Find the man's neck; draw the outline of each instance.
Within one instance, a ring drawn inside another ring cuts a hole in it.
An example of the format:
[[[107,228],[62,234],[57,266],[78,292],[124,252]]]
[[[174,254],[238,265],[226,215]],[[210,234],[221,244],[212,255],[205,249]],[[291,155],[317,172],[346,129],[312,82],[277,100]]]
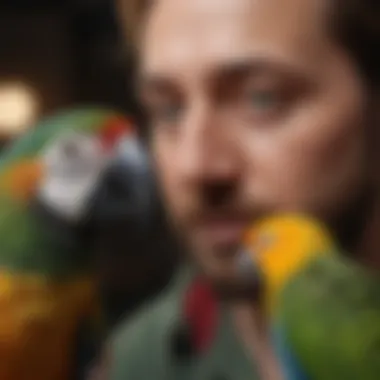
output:
[[[231,305],[231,312],[237,335],[241,340],[246,349],[248,356],[255,362],[258,367],[261,379],[266,380],[282,380],[284,379],[278,362],[273,351],[270,341],[270,337],[268,329],[267,320],[260,309],[245,303],[239,303]]]

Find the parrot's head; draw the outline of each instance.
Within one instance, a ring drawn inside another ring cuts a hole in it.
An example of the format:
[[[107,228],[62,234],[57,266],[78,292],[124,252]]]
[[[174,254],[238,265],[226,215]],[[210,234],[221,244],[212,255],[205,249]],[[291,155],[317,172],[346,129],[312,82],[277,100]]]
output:
[[[111,156],[122,139],[132,135],[131,122],[110,111],[91,109],[86,109],[66,112],[46,119],[31,128],[27,134],[16,140],[3,152],[0,164],[0,171],[1,197],[9,196],[17,201],[26,201],[37,193],[39,188],[53,176],[64,175],[69,179],[90,168],[102,164]]]
[[[149,168],[147,157],[130,124],[127,120],[117,116],[111,116],[99,124],[94,130],[78,131],[68,129],[48,147],[39,158],[42,176],[38,184],[40,195],[52,201],[52,207],[57,201],[62,205],[67,205],[67,211],[74,207],[72,217],[83,218],[82,210],[87,209],[87,217],[92,218],[95,223],[103,224],[128,217],[136,223],[138,218],[143,215],[143,209],[150,203],[151,188]],[[75,196],[83,203],[77,208],[72,202]]]
[[[20,220],[19,216],[30,211],[30,206],[36,199],[52,212],[73,225],[90,222],[99,226],[116,220],[129,219],[135,223],[144,222],[151,207],[152,180],[147,156],[130,121],[115,112],[102,109],[91,108],[66,112],[44,120],[6,150],[0,162],[0,200],[3,205],[0,209],[0,232],[13,221]]]
[[[287,215],[269,217],[258,222],[248,230],[245,236],[242,252],[238,262],[239,272],[244,276],[257,276],[261,285],[263,300],[271,309],[276,303],[276,298],[289,281],[311,261],[320,256],[333,253],[333,240],[326,228],[316,220],[302,215]]]

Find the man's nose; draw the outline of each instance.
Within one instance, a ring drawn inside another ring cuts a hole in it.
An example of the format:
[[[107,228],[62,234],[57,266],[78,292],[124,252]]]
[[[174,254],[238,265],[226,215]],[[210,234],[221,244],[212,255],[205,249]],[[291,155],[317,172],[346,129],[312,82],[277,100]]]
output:
[[[176,163],[184,178],[190,181],[216,181],[221,182],[234,180],[238,176],[241,169],[239,166],[240,159],[234,135],[212,109],[203,106],[196,110],[186,118],[181,129],[178,147],[178,162]]]

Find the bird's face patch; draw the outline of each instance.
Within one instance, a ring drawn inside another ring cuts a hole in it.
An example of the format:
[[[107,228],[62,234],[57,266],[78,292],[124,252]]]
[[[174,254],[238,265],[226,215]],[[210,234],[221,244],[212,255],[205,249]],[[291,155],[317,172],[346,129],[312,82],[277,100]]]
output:
[[[100,140],[98,136],[94,134],[87,134],[70,131],[62,136],[49,146],[42,156],[42,160],[45,168],[45,172],[47,176],[58,176],[64,178],[78,179],[90,172],[106,164],[109,153],[104,151]]]

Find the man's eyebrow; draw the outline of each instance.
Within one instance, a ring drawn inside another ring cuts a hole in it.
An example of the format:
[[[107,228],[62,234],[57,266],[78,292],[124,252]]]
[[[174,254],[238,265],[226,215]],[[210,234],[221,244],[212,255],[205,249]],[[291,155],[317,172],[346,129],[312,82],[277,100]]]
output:
[[[305,69],[298,64],[284,61],[285,60],[273,59],[266,57],[257,57],[253,58],[246,58],[231,60],[230,62],[224,63],[218,66],[214,73],[219,78],[241,79],[251,75],[256,76],[267,73],[278,73],[278,74],[301,78],[306,74]]]
[[[271,57],[244,57],[229,60],[213,66],[209,73],[208,78],[212,81],[218,81],[226,79],[233,81],[243,79],[249,76],[258,76],[262,74],[277,74],[290,77],[296,80],[300,80],[306,76],[307,72],[299,63],[286,61],[285,60]],[[137,79],[137,88],[140,94],[148,92],[161,93],[166,93],[175,92],[175,85],[171,77],[167,73],[151,72],[141,72]]]
[[[156,73],[143,73],[138,76],[137,81],[137,90],[139,94],[143,94],[147,92],[164,93],[171,92],[174,90],[174,86],[170,78],[160,74]]]

